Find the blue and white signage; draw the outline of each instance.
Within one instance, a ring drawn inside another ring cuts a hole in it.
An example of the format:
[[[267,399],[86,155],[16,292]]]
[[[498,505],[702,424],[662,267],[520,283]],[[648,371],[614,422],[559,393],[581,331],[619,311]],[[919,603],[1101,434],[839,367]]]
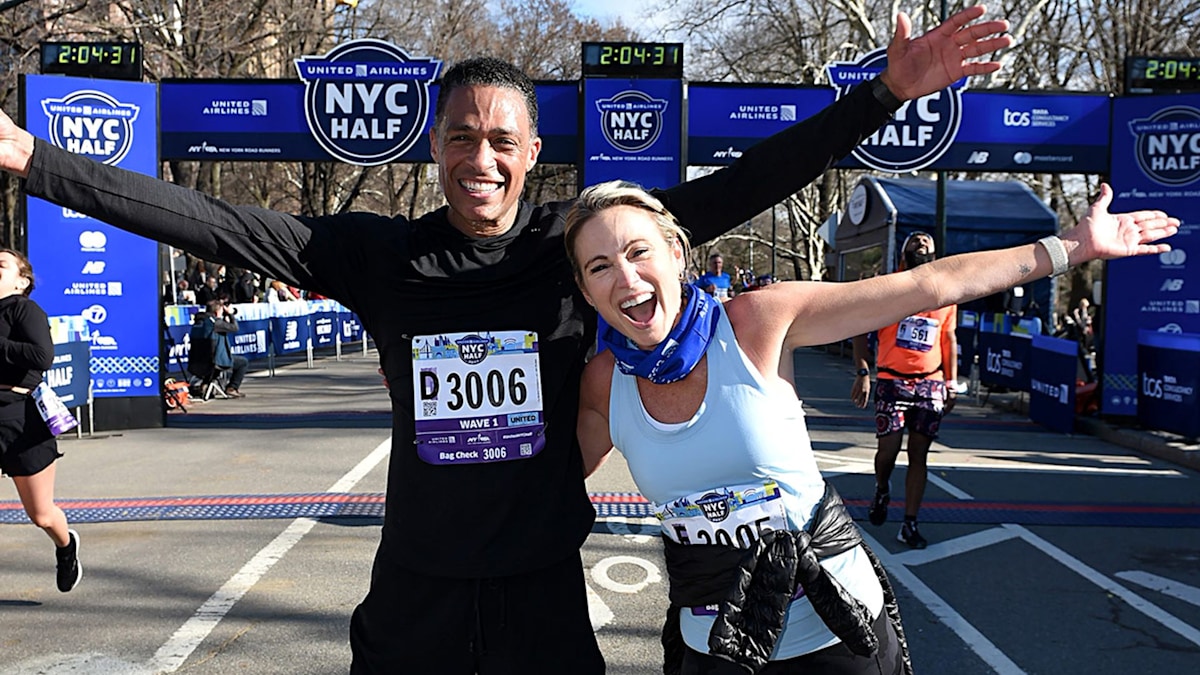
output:
[[[351,164],[366,166],[386,164],[404,155],[414,144],[424,129],[430,108],[429,84],[437,77],[441,62],[427,57],[414,58],[398,47],[383,41],[372,39],[359,39],[337,45],[324,56],[306,56],[295,61],[299,77],[305,84],[304,110],[310,130],[321,146],[335,158]]]
[[[682,139],[682,80],[609,79],[584,79],[584,133],[583,182],[585,186],[616,179],[633,181],[647,188],[669,188],[679,183],[683,176]]]
[[[876,170],[897,173],[924,169],[935,163],[953,144],[963,117],[962,90],[965,86],[965,77],[947,88],[905,103],[894,115],[893,119],[854,149],[851,154],[866,166]],[[852,62],[836,62],[826,67],[829,80],[836,90],[839,98],[861,83],[871,79],[886,67],[886,48],[879,48]]]
[[[1074,429],[1076,390],[1076,377],[1078,366],[1078,346],[1075,341],[1033,334],[1030,353],[1029,418],[1050,429],[1064,433],[1072,433]]]
[[[1158,255],[1109,261],[1105,274],[1103,368],[1101,411],[1106,414],[1135,415],[1141,395],[1137,361],[1139,329],[1167,334],[1200,333],[1200,209],[1200,95],[1128,97],[1114,100],[1111,179],[1116,196],[1110,210],[1115,212],[1157,208],[1181,219],[1181,230],[1168,241],[1173,250]]]
[[[122,231],[77,212],[27,196],[29,256],[39,281],[34,297],[49,315],[85,316],[90,328],[92,391],[96,398],[116,397],[159,396],[160,283],[158,277],[158,244]],[[154,176],[158,174],[156,90],[153,84],[55,76],[24,76],[24,125],[30,132],[58,146],[107,164]]]
[[[339,159],[323,148],[309,128],[305,113],[305,87],[297,82],[284,80],[166,80],[161,85],[161,152],[164,159],[219,161],[329,161]],[[573,164],[578,156],[578,86],[574,83],[537,83],[536,90],[540,112],[539,131],[543,144],[539,161],[545,163]],[[432,107],[408,150],[392,161],[431,162],[428,133],[433,121]],[[436,101],[438,86],[430,85],[430,99]]]
[[[1139,421],[1149,428],[1174,432],[1192,438],[1200,437],[1200,334],[1167,334],[1154,331],[1140,330],[1137,347],[1139,379],[1137,416]]]

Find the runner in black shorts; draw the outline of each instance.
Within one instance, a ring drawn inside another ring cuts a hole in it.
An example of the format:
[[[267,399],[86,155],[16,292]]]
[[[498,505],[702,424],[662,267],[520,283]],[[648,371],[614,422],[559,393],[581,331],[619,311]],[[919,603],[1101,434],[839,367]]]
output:
[[[69,528],[66,515],[53,499],[57,459],[61,457],[53,434],[44,420],[32,395],[53,363],[54,350],[47,315],[29,296],[35,283],[31,265],[22,253],[0,247],[0,472],[12,478],[22,504],[30,520],[53,540],[57,548],[57,586],[62,593],[72,590],[83,576],[78,559],[79,536]]]

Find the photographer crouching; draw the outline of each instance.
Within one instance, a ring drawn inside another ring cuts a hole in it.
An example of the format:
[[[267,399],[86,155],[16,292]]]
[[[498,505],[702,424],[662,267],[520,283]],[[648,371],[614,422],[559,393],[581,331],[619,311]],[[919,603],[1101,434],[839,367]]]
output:
[[[248,361],[245,357],[233,354],[229,337],[239,331],[235,308],[230,305],[228,297],[224,296],[206,303],[206,309],[195,316],[190,335],[190,346],[188,370],[193,377],[192,385],[197,387],[202,385],[222,370],[230,370],[229,379],[224,389],[225,395],[235,398],[243,397],[240,388],[248,368]]]

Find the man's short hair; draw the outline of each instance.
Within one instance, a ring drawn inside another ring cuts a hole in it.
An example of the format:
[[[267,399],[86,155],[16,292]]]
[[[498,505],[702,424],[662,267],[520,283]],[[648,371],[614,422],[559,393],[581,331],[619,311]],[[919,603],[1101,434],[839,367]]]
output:
[[[509,62],[493,57],[474,57],[457,63],[444,73],[439,82],[439,92],[435,107],[434,128],[440,130],[444,120],[446,102],[453,91],[459,87],[472,86],[492,86],[512,89],[522,95],[526,105],[532,137],[538,137],[538,108],[536,94],[533,82],[524,72]]]

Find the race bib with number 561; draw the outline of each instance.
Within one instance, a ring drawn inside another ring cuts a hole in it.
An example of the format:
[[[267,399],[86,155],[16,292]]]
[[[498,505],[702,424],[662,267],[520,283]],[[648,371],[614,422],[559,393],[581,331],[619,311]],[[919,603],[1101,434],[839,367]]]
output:
[[[525,459],[538,455],[544,445],[544,426],[542,393],[540,387],[538,344],[536,333],[521,331],[459,333],[417,337],[413,339],[414,404],[417,450],[422,460],[432,464],[468,464]]]

